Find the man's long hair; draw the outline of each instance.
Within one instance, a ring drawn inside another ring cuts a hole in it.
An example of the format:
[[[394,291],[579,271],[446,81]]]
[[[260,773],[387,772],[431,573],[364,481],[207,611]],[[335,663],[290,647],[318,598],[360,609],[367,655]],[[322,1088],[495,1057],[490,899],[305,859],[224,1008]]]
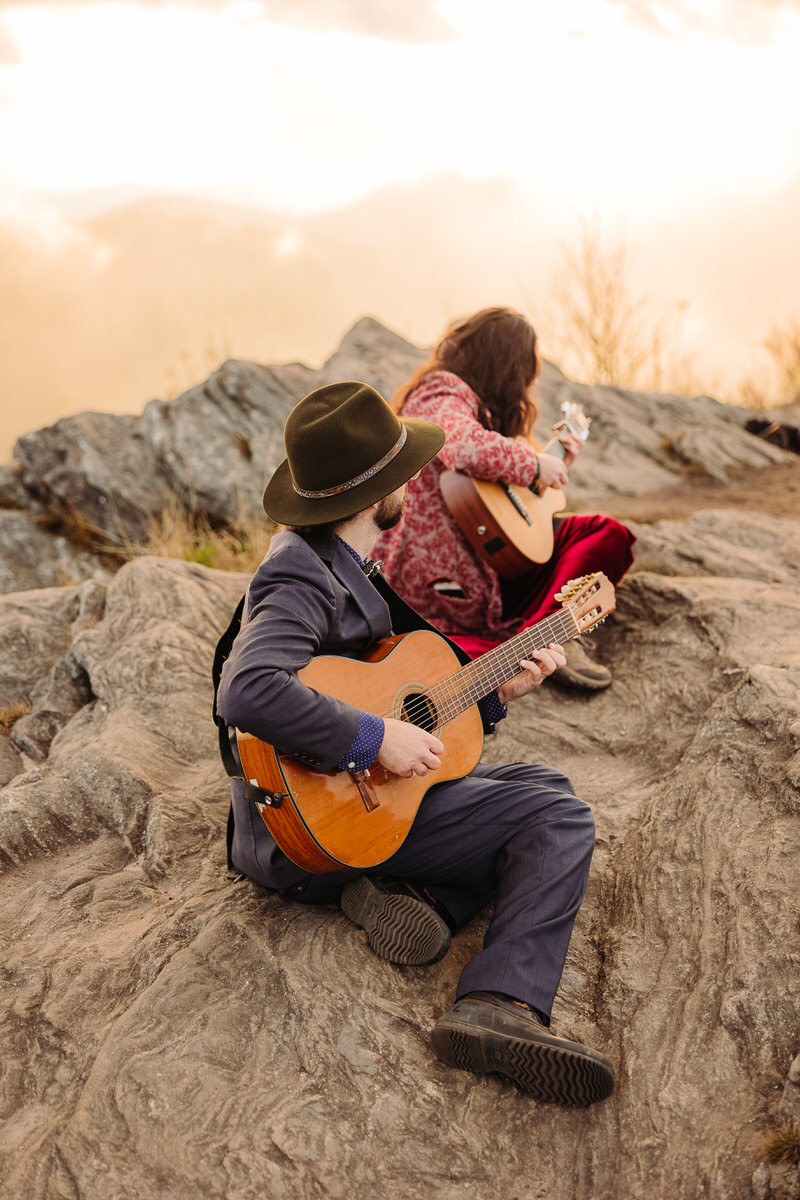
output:
[[[430,374],[437,371],[452,372],[464,381],[479,397],[483,405],[482,422],[507,437],[528,434],[539,412],[530,390],[538,374],[540,365],[536,347],[537,341],[535,331],[524,316],[510,308],[494,307],[484,309],[453,324],[446,332],[429,359],[392,397],[392,407],[399,413],[413,390]]]

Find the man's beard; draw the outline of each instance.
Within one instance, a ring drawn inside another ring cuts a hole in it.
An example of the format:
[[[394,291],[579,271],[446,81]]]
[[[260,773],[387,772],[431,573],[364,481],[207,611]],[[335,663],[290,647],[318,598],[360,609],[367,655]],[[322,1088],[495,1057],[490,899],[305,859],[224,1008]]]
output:
[[[375,523],[380,531],[386,531],[396,526],[402,518],[404,507],[405,497],[397,498],[390,496],[380,501],[375,516]]]

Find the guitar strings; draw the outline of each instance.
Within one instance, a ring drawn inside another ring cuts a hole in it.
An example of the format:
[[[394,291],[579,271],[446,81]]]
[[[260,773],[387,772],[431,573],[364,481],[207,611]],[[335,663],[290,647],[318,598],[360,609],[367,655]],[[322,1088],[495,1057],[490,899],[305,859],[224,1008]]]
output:
[[[435,727],[441,727],[489,693],[496,687],[521,672],[518,661],[533,649],[543,648],[552,642],[561,643],[581,632],[574,617],[563,609],[533,626],[523,631],[435,684],[403,707],[403,719],[425,727],[425,719],[430,717],[432,707],[435,715]],[[394,710],[384,714],[384,718],[397,715]]]

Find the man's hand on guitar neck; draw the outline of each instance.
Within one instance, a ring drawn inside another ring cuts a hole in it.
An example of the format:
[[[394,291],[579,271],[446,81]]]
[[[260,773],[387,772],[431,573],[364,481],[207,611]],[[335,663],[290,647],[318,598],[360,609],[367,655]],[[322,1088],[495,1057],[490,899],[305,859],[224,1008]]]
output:
[[[440,756],[444,750],[444,745],[438,738],[419,727],[408,722],[387,717],[384,721],[384,738],[376,760],[388,771],[404,778],[409,778],[414,774],[423,776],[441,766]]]
[[[547,648],[532,652],[530,659],[520,659],[521,673],[513,677],[498,688],[498,696],[504,705],[525,695],[544,682],[547,677],[566,663],[566,656],[561,646],[552,642]]]

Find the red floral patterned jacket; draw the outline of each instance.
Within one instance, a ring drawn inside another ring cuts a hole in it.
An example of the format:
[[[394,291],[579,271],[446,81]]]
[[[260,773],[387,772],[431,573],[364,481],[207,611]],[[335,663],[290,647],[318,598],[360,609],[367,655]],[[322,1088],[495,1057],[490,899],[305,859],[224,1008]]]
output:
[[[438,485],[443,469],[461,470],[472,477],[528,485],[534,477],[536,466],[533,450],[484,426],[479,419],[480,399],[462,379],[449,372],[435,372],[426,377],[407,399],[402,415],[434,421],[446,431],[447,440],[439,455],[408,486],[405,515],[397,527],[381,535],[372,556],[384,561],[384,573],[392,586],[413,607],[446,634],[472,633],[507,636],[516,624],[502,619],[502,599],[497,575],[471,548],[447,509]]]

